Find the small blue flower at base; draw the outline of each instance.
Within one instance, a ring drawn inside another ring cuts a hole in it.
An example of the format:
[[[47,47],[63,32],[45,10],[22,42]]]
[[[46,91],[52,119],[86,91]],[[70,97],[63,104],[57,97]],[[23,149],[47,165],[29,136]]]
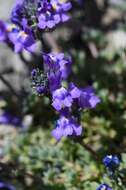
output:
[[[114,170],[119,166],[120,162],[119,158],[115,155],[109,155],[105,156],[105,158],[103,160],[103,162],[106,168],[108,168],[108,169],[113,171]]]
[[[112,190],[112,188],[106,184],[102,184],[95,190]]]

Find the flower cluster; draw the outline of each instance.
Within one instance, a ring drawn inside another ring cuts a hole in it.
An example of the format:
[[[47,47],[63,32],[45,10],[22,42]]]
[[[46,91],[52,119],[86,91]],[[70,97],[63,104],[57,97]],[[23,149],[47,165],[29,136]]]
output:
[[[114,181],[115,181],[117,186],[121,186],[119,185],[120,183],[120,174],[119,176],[117,171],[116,173],[118,166],[119,168],[120,162],[119,158],[115,155],[108,155],[103,158],[103,163],[107,169],[107,174],[110,179]],[[112,190],[112,188],[108,185],[105,183],[101,184],[97,189],[98,190]]]
[[[94,108],[100,101],[100,99],[96,96],[92,87],[82,88],[82,89],[77,87],[74,83],[67,83],[67,87],[64,87],[63,82],[65,80],[66,80],[70,73],[71,69],[72,61],[71,57],[66,57],[63,53],[57,54],[52,53],[54,54],[49,53],[51,54],[45,54],[43,55],[44,65],[44,76],[39,69],[33,69],[32,74],[31,72],[32,78],[32,83],[38,94],[49,94],[52,99],[52,105],[54,109],[58,112],[60,116],[58,121],[57,121],[55,129],[52,131],[52,135],[59,141],[63,136],[78,136],[82,134],[82,128],[80,124],[79,125],[79,120],[78,116],[81,110],[83,109],[87,109]],[[45,79],[44,81],[44,77],[45,75]]]
[[[35,91],[38,95],[41,95],[46,93],[48,88],[48,81],[46,75],[44,74],[43,73],[41,70],[37,69],[33,69],[31,73],[31,76],[32,86]]]
[[[36,43],[35,43],[37,39],[42,38],[37,36],[41,36],[41,30],[46,29],[51,29],[61,22],[65,22],[66,21],[70,18],[67,13],[71,8],[72,6],[70,2],[59,0],[50,0],[52,1],[44,0],[17,0],[11,14],[11,23],[5,23],[7,22],[0,21],[0,41],[2,41],[8,43],[15,51],[16,52],[20,52],[24,49],[30,52],[34,52],[35,51]]]
[[[92,87],[83,88],[79,88],[73,83],[68,83],[67,79],[70,73],[71,73],[72,61],[71,57],[67,57],[62,53],[57,54],[55,53],[46,53],[42,52],[43,62],[43,69],[35,69],[31,72],[32,86],[35,90],[38,95],[44,95],[48,96],[51,100],[53,108],[57,111],[59,115],[59,119],[56,124],[56,128],[52,131],[52,135],[59,141],[63,136],[77,136],[81,135],[82,131],[82,127],[79,123],[79,117],[81,109],[90,109],[95,107],[101,100],[96,96]],[[24,49],[32,53],[35,49],[36,41],[41,39],[41,32],[50,29],[54,28],[57,24],[65,22],[69,20],[68,12],[72,6],[71,2],[68,0],[17,0],[11,14],[11,20],[12,24],[10,24],[0,21],[0,41],[3,41],[9,44],[16,52],[20,52]],[[65,80],[66,86],[63,85]]]
[[[78,124],[79,120],[78,116],[81,110],[83,109],[94,108],[100,101],[100,99],[95,95],[92,87],[81,89],[77,88],[73,83],[70,83],[68,88],[66,88],[62,87],[52,92],[52,105],[55,109],[57,111],[61,114],[60,118],[57,122],[56,127],[53,131],[52,133],[54,137],[58,140],[63,136],[77,136],[81,135],[82,131],[82,127]]]
[[[16,24],[18,25],[25,30],[29,29],[29,28],[34,31],[34,32],[38,30],[38,28],[43,30],[44,29],[51,29],[60,23],[69,20],[69,17],[67,13],[71,8],[72,6],[70,2],[67,2],[67,0],[32,0],[18,0],[15,6],[12,11],[11,17],[11,21]]]

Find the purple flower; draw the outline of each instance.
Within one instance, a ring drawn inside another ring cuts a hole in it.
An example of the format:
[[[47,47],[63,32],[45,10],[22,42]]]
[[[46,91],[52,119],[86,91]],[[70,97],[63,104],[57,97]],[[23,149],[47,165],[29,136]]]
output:
[[[54,54],[47,54],[43,55],[44,63],[45,74],[46,72],[47,74],[47,75],[49,82],[50,90],[53,91],[61,87],[61,84],[62,80],[66,79],[70,73],[71,69],[71,66],[72,62],[70,57],[65,57],[63,53],[56,54],[52,53]]]
[[[84,89],[80,89],[76,87],[72,82],[69,86],[68,91],[66,88],[62,87],[54,91],[53,90],[52,96],[53,94],[53,102],[52,104],[54,108],[58,111],[59,111],[66,107],[70,108],[75,101],[76,104],[78,109],[79,108],[85,109],[94,108],[100,101],[100,100],[94,93],[93,89],[90,87]]]
[[[0,116],[0,124],[8,124],[8,120],[9,122],[8,117],[5,113],[1,115]]]
[[[11,21],[20,27],[21,29],[26,30],[31,28],[32,31],[32,27],[36,24],[36,19],[38,18],[36,18],[38,6],[38,4],[40,0],[17,0],[15,5],[13,9],[12,10],[11,17]],[[24,22],[25,19],[25,24]],[[31,24],[28,24],[29,23]]]
[[[7,112],[5,112],[1,115],[0,116],[0,124],[6,124],[7,126],[7,124],[16,126],[23,127],[23,125],[21,120],[22,119],[16,116],[14,116]]]
[[[57,24],[60,22],[60,18],[57,17],[53,15],[49,12],[48,12],[45,14],[43,13],[39,15],[38,20],[38,26],[40,29],[44,29],[48,28],[51,29]]]
[[[70,10],[72,6],[70,2],[64,1],[64,2],[60,0],[59,1],[39,0],[24,0],[20,1],[17,1],[17,2],[12,11],[11,16],[11,21],[21,27],[21,29],[25,29],[24,30],[28,28],[32,30],[34,33],[38,28],[38,27],[43,30],[47,28],[50,29],[54,27],[61,22],[64,22],[68,20],[69,18],[69,16],[67,14],[68,10]],[[27,25],[25,25],[23,21],[24,19],[27,20]]]
[[[0,190],[15,190],[17,189],[13,186],[9,184],[5,183],[2,181],[0,181]]]
[[[56,11],[57,12],[65,11],[63,12],[65,12],[69,11],[72,7],[72,5],[69,1],[65,0],[51,0],[51,4]]]
[[[65,22],[69,20],[70,18],[68,14],[65,13],[68,12],[72,7],[72,5],[69,1],[65,0],[67,1],[63,0],[65,1],[59,0],[51,0],[51,3],[54,10],[56,11],[57,15],[59,15],[60,19],[61,22]]]
[[[34,52],[35,50],[36,45],[35,42],[35,38],[34,40],[33,35],[25,33],[24,31],[11,31],[8,35],[10,40],[14,46],[14,49],[16,53],[20,52],[24,49],[25,49],[30,52]]]
[[[19,29],[16,25],[1,21],[0,22],[0,41],[5,41],[3,42],[11,43],[9,38],[9,34],[12,33],[18,33],[19,31]]]
[[[72,61],[71,57],[70,56],[66,57],[65,56],[63,53],[58,53],[60,54],[52,54],[52,56],[56,63],[57,62],[59,64],[61,73],[62,75],[62,79],[67,79],[67,78],[71,71]]]
[[[61,77],[61,72],[59,71],[55,72],[51,71],[49,72],[48,72],[47,76],[48,78],[50,91],[52,92],[61,87],[61,80],[62,82]]]
[[[57,54],[55,53],[48,53],[50,54],[44,55],[44,59],[46,55],[46,61],[49,63],[47,63],[49,67],[53,69],[54,70],[58,70],[62,73],[61,74],[62,79],[66,79],[70,73],[71,72],[72,60],[70,56],[64,57],[66,56],[62,53]]]
[[[58,142],[64,135],[64,137],[71,136],[80,136],[82,132],[82,127],[76,122],[75,118],[71,117],[72,118],[67,118],[63,116],[62,115],[58,121],[57,120],[56,128],[52,131],[52,135]]]
[[[95,190],[111,190],[113,189],[106,184],[102,184]]]
[[[58,111],[59,111],[65,108],[65,107],[69,107],[68,108],[72,106],[72,102],[73,102],[72,98],[68,91],[63,87],[61,87],[61,88],[54,91],[52,95],[53,95],[53,101],[52,106]]]
[[[23,0],[18,0],[15,6],[12,11],[11,16],[11,21],[16,24],[19,25],[21,24],[24,12]]]
[[[42,0],[44,1],[40,2],[40,6],[38,10],[39,10],[38,19],[38,27],[41,29],[49,28],[53,28],[54,27],[56,23],[55,24],[53,9],[51,5],[47,0]]]
[[[84,89],[83,89],[80,96],[79,101],[80,107],[83,108],[94,108],[99,102],[100,104],[100,100],[94,93],[94,91],[92,87],[88,87]]]
[[[66,13],[67,11],[71,9],[72,6],[70,2],[66,2],[66,1],[64,2],[60,0],[51,0],[49,3],[47,0],[43,0],[45,1],[41,2],[41,7],[39,7],[38,26],[41,29],[49,28],[50,29],[54,27],[61,22],[64,22],[68,20],[69,18],[69,17]]]
[[[115,155],[109,155],[105,156],[105,158],[103,160],[104,165],[110,170],[114,170],[118,167],[120,163],[119,158]]]
[[[35,50],[36,43],[34,38],[32,34],[31,33],[27,33],[22,30],[18,29],[20,28],[14,24],[6,23],[1,21],[0,24],[0,41],[4,41],[13,46],[14,46],[14,48],[15,52],[19,52],[23,50],[24,49],[25,49],[30,52],[34,52]]]
[[[86,108],[86,109],[93,108],[99,103],[100,103],[100,99],[95,95],[94,90],[92,87],[89,87],[82,89],[77,88],[72,82],[69,86],[69,90],[72,98],[76,100],[78,102],[78,106],[83,109]]]
[[[60,66],[55,62],[53,60],[50,56],[50,55],[47,54],[43,56],[44,62],[44,70],[47,75],[47,76],[49,83],[49,87],[50,91],[53,91],[59,88],[60,88],[62,79],[61,77]]]

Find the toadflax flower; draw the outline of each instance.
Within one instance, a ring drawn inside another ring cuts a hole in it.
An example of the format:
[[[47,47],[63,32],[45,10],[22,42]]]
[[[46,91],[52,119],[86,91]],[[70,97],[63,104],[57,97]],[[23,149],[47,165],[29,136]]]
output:
[[[28,32],[30,33],[23,32],[25,31],[19,29],[19,27],[14,24],[3,22],[1,20],[0,25],[0,41],[7,42],[10,46],[11,44],[13,48],[14,47],[15,52],[19,52],[23,50],[24,49],[30,52],[34,52],[35,50],[36,43],[32,34],[32,33]]]
[[[15,52],[17,53],[23,51],[21,50],[25,49],[30,52],[34,52],[35,50],[36,44],[35,46],[35,41],[32,35],[30,34],[28,34],[23,31],[13,32],[13,31],[9,33],[9,38],[12,43],[13,43]]]
[[[43,53],[44,73],[42,73],[46,76],[47,84],[46,86],[43,86],[40,75],[36,72],[35,68],[32,72],[33,78],[33,82],[36,89],[36,84],[38,84],[36,91],[38,91],[38,94],[46,92],[47,95],[51,95],[52,99],[52,105],[55,110],[59,112],[60,116],[60,118],[57,122],[56,128],[53,130],[52,135],[58,140],[60,140],[62,136],[70,136],[74,135],[77,136],[81,135],[82,128],[77,122],[79,119],[79,113],[80,109],[85,109],[94,108],[100,101],[100,99],[95,95],[94,90],[92,87],[88,87],[83,89],[79,88],[72,83],[68,84],[67,88],[63,87],[62,82],[62,81],[66,80],[70,73],[72,64],[72,61],[70,57],[66,57],[63,53],[55,54],[56,53],[51,53],[47,54]]]
[[[64,135],[64,137],[69,136],[80,136],[82,132],[82,128],[76,121],[74,117],[72,117],[66,118],[65,116],[61,116],[59,120],[58,120],[56,124],[56,128],[52,131],[52,135],[58,142]]]
[[[4,182],[0,180],[0,190],[15,190],[17,189],[13,186],[9,184],[5,183]]]
[[[54,11],[52,6],[51,3],[46,0],[45,0],[39,4],[42,6],[40,6],[38,10],[39,10],[38,19],[38,26],[40,29],[44,29],[48,28],[50,29],[54,27],[56,27],[54,26],[60,22],[60,18],[59,15],[55,14],[55,11]]]
[[[108,168],[108,169],[113,171],[114,170],[118,167],[120,163],[119,158],[115,155],[109,155],[105,156],[105,158],[103,160],[104,165]]]
[[[51,4],[54,10],[56,11],[57,15],[59,15],[60,20],[61,22],[65,22],[66,21],[70,19],[68,18],[70,18],[68,14],[65,13],[70,10],[72,7],[72,5],[70,1],[64,0],[51,0]]]
[[[52,95],[53,99],[53,103],[52,104],[54,108],[58,111],[59,111],[64,108],[67,107],[69,108],[73,106],[72,105],[75,101],[77,109],[85,109],[94,108],[100,101],[100,100],[94,93],[94,92],[93,88],[89,87],[84,89],[80,89],[76,87],[73,83],[71,83],[68,89],[62,87],[53,91]]]
[[[11,125],[18,126],[19,127],[23,127],[22,121],[21,118],[18,117],[13,115],[8,112],[4,112],[4,113],[0,115],[0,124]]]
[[[52,106],[58,111],[59,111],[64,108],[67,107],[68,107],[68,108],[72,106],[72,103],[73,101],[71,96],[67,90],[68,89],[66,89],[63,87],[62,87],[58,89],[53,92],[52,97],[53,95],[53,99]]]
[[[55,1],[53,0],[52,1],[46,0],[18,0],[12,11],[11,16],[11,21],[16,24],[20,26],[23,29],[27,28],[31,28],[33,32],[37,32],[36,31],[38,28],[43,30],[44,29],[50,29],[54,27],[61,22],[64,22],[68,20],[69,18],[69,16],[67,14],[68,10],[70,10],[72,6],[70,2],[65,0],[64,1],[60,0]],[[24,25],[23,19],[27,20],[27,25]]]
[[[112,188],[106,184],[104,184],[106,183],[102,184],[95,190],[112,190]]]
[[[55,53],[51,53],[44,55],[44,58],[47,58],[44,60],[48,60],[48,63],[47,63],[50,69],[51,66],[53,69],[57,69],[55,68],[60,69],[58,70],[62,73],[61,74],[62,79],[66,79],[69,75],[71,71],[72,61],[71,57],[69,56],[65,56],[64,53],[57,53],[59,54]]]
[[[45,54],[43,55],[44,63],[44,70],[47,75],[47,76],[49,83],[49,87],[51,91],[53,91],[61,87],[61,83],[63,79],[64,81],[68,76],[70,74],[72,62],[71,59],[71,57],[64,57],[66,56],[62,53],[56,54],[53,53],[49,54]]]
[[[79,107],[83,109],[85,109],[94,108],[99,102],[100,104],[100,99],[95,95],[94,90],[92,87],[88,87],[83,89],[80,89],[77,87],[72,83],[70,83],[69,87],[69,91],[71,95],[72,98],[77,102]]]

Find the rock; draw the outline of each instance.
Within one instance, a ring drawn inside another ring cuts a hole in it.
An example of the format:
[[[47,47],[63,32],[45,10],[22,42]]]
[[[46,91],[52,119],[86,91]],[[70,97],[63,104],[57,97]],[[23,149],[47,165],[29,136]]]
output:
[[[13,6],[13,3],[16,1],[14,0],[0,0],[0,19],[4,20],[8,20],[9,16],[10,18],[10,13]]]
[[[7,81],[11,81],[11,85],[17,90],[19,90],[21,87],[27,72],[27,68],[25,64],[20,60],[19,55],[11,51],[7,45],[3,43],[0,43],[0,73],[6,72],[8,69],[12,69],[13,71],[12,73],[8,74],[4,74],[4,76]],[[10,13],[13,6],[13,3],[16,1],[14,0],[0,0],[0,20],[9,20],[10,16]],[[6,88],[6,86],[0,80],[0,91],[5,90]]]

